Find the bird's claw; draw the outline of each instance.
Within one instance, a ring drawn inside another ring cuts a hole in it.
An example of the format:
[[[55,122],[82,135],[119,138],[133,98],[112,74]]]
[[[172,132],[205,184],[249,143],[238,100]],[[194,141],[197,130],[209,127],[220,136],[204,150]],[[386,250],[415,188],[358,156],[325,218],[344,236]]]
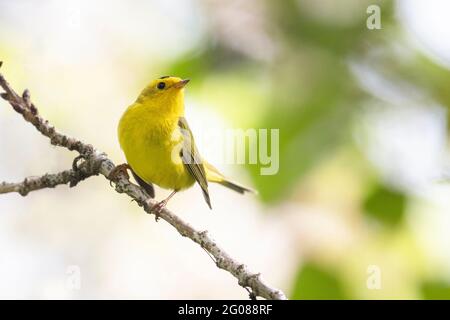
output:
[[[155,219],[156,223],[159,219],[160,217],[160,215],[162,211],[165,207],[167,205],[167,201],[163,200],[163,201],[158,202],[155,204],[151,206],[151,210],[155,215]]]
[[[121,174],[122,175],[128,180],[130,179],[130,177],[127,171],[127,170],[131,170],[131,167],[126,163],[118,165],[109,173],[108,179],[110,180],[110,184],[112,187],[112,183],[113,181],[116,182]]]

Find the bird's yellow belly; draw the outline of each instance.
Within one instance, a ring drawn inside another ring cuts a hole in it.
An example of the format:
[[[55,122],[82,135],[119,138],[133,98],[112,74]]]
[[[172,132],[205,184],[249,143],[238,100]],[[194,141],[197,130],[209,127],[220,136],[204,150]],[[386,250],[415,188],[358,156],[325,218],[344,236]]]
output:
[[[174,163],[171,158],[170,152],[157,146],[148,146],[131,146],[129,152],[125,152],[128,163],[140,178],[147,182],[153,183],[163,188],[178,190],[184,189],[190,187],[195,181],[182,163]]]
[[[153,183],[163,188],[177,190],[185,189],[193,185],[195,181],[194,179],[186,168],[174,147],[180,143],[179,139],[173,139],[172,134],[167,133],[162,135],[160,128],[129,127],[124,126],[118,130],[122,130],[122,138],[120,142],[128,163],[136,174],[145,181],[149,183]],[[159,132],[155,136],[155,130]],[[157,135],[158,139],[153,138]]]

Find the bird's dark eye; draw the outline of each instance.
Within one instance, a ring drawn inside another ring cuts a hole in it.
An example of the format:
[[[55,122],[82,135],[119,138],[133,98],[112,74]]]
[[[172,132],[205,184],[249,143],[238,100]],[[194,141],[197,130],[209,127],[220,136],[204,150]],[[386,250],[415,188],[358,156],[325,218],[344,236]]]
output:
[[[159,82],[157,86],[157,88],[161,90],[165,88],[166,84],[163,82]]]

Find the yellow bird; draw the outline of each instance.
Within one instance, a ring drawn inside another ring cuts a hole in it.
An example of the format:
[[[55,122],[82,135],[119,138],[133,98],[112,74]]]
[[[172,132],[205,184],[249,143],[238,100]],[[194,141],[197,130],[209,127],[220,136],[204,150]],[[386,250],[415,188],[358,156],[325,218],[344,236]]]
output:
[[[167,198],[157,204],[155,211],[160,212],[174,194],[179,191],[189,188],[196,182],[200,185],[204,198],[211,209],[211,203],[208,188],[208,182],[218,183],[240,193],[253,192],[252,190],[239,184],[226,179],[217,169],[202,159],[196,147],[192,133],[184,116],[184,87],[189,81],[177,77],[165,76],[151,82],[140,94],[136,101],[128,107],[120,120],[118,128],[118,134],[120,145],[126,157],[127,163],[116,167],[111,176],[130,169],[135,179],[146,191],[151,198],[155,197],[153,184],[173,191]]]

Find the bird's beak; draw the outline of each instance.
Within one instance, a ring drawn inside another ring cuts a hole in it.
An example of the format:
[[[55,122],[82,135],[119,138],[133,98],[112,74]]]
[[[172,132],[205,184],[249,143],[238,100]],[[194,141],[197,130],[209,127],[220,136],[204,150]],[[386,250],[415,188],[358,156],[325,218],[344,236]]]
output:
[[[185,79],[183,80],[182,80],[172,85],[174,88],[178,88],[179,89],[184,87],[190,80],[191,79]]]

